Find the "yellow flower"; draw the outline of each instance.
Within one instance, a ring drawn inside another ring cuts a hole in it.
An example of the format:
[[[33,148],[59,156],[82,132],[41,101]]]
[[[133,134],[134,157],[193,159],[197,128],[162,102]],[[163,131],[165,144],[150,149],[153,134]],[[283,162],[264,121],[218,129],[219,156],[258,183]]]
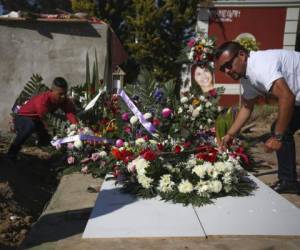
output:
[[[192,102],[192,105],[195,107],[199,105],[200,104],[200,100],[196,98],[194,98]]]

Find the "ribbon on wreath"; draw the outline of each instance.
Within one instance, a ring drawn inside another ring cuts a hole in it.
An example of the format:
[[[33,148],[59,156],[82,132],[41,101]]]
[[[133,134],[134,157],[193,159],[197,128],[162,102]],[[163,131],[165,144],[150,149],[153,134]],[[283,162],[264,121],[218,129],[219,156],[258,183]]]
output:
[[[146,120],[143,115],[131,100],[128,96],[123,89],[119,89],[118,91],[118,95],[121,96],[121,97],[128,107],[134,114],[136,116],[137,116],[140,122],[147,131],[151,134],[153,134],[156,130],[152,123]]]
[[[89,135],[79,134],[80,135],[75,135],[62,138],[54,140],[51,141],[51,145],[55,147],[62,144],[76,141],[77,140],[86,141],[101,142],[105,143],[114,144],[115,142],[114,140],[101,137]]]

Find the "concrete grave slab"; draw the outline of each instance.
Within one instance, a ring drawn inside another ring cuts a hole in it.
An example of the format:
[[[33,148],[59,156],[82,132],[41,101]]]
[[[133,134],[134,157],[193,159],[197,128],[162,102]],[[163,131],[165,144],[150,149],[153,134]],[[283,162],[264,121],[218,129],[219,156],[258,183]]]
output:
[[[253,196],[241,197],[225,197],[214,200],[214,204],[204,206],[195,209],[207,236],[224,235],[242,235],[295,236],[300,236],[300,209],[275,192],[261,181],[251,175],[250,178],[258,185],[258,189],[254,191]]]
[[[161,201],[159,198],[151,199],[138,199],[131,195],[122,193],[118,190],[113,181],[104,181],[92,213],[83,234],[83,238],[104,238],[157,237],[205,237],[202,227],[192,206],[185,207],[180,204],[174,204]]]

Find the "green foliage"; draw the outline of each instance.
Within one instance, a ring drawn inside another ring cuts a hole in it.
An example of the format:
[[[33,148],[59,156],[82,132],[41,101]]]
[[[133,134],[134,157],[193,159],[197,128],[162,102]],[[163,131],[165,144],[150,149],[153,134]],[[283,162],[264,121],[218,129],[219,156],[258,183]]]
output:
[[[49,90],[49,89],[43,82],[42,83],[43,79],[39,74],[33,74],[30,79],[25,85],[24,89],[22,90],[20,94],[16,100],[15,105],[22,105],[23,103],[31,98],[36,95],[42,92]]]
[[[129,10],[127,10],[125,18],[127,34],[123,39],[130,56],[129,63],[126,67],[130,67],[129,64],[137,66],[142,66],[153,72],[156,79],[163,81],[180,78],[181,64],[175,62],[180,53],[181,49],[185,46],[185,41],[188,34],[194,27],[197,15],[197,5],[200,1],[167,0],[163,2],[158,6],[155,1],[149,0],[133,0]]]
[[[71,0],[71,4],[73,12],[82,12],[86,13],[90,16],[94,16],[96,13],[96,6],[94,2],[95,1],[89,0]]]
[[[229,129],[233,123],[234,119],[232,109],[230,108],[223,114],[219,114],[219,116],[217,117],[215,126],[216,130],[216,136],[219,141],[220,141],[222,137],[224,137]]]
[[[260,44],[255,40],[254,39],[245,37],[246,38],[242,38],[237,41],[243,46],[243,47],[249,51],[256,51],[260,48],[259,47]]]

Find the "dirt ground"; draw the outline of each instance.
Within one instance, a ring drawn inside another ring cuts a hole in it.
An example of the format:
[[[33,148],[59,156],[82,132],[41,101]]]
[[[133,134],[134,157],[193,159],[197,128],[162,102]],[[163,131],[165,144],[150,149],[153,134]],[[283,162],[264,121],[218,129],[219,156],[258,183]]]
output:
[[[16,249],[25,238],[33,222],[37,220],[50,199],[56,188],[59,180],[58,169],[62,159],[49,153],[50,148],[41,149],[31,146],[25,146],[20,155],[20,159],[17,164],[11,164],[6,161],[3,156],[9,146],[11,135],[0,135],[0,249]],[[267,154],[264,152],[263,143],[268,137],[270,126],[276,115],[262,116],[251,121],[248,126],[244,129],[241,138],[244,141],[252,146],[250,151],[255,163],[253,167],[250,171],[264,182],[269,185],[277,180],[277,166],[275,154]],[[298,175],[300,172],[300,132],[295,135],[297,157]],[[300,208],[300,195],[284,194],[284,196]]]
[[[20,155],[20,160],[14,164],[8,161],[3,157],[10,143],[11,135],[0,135],[0,249],[15,249],[25,238],[33,222],[36,221],[54,192],[58,184],[58,180],[55,168],[55,160],[51,158],[49,153],[45,150],[30,146],[25,146]]]

